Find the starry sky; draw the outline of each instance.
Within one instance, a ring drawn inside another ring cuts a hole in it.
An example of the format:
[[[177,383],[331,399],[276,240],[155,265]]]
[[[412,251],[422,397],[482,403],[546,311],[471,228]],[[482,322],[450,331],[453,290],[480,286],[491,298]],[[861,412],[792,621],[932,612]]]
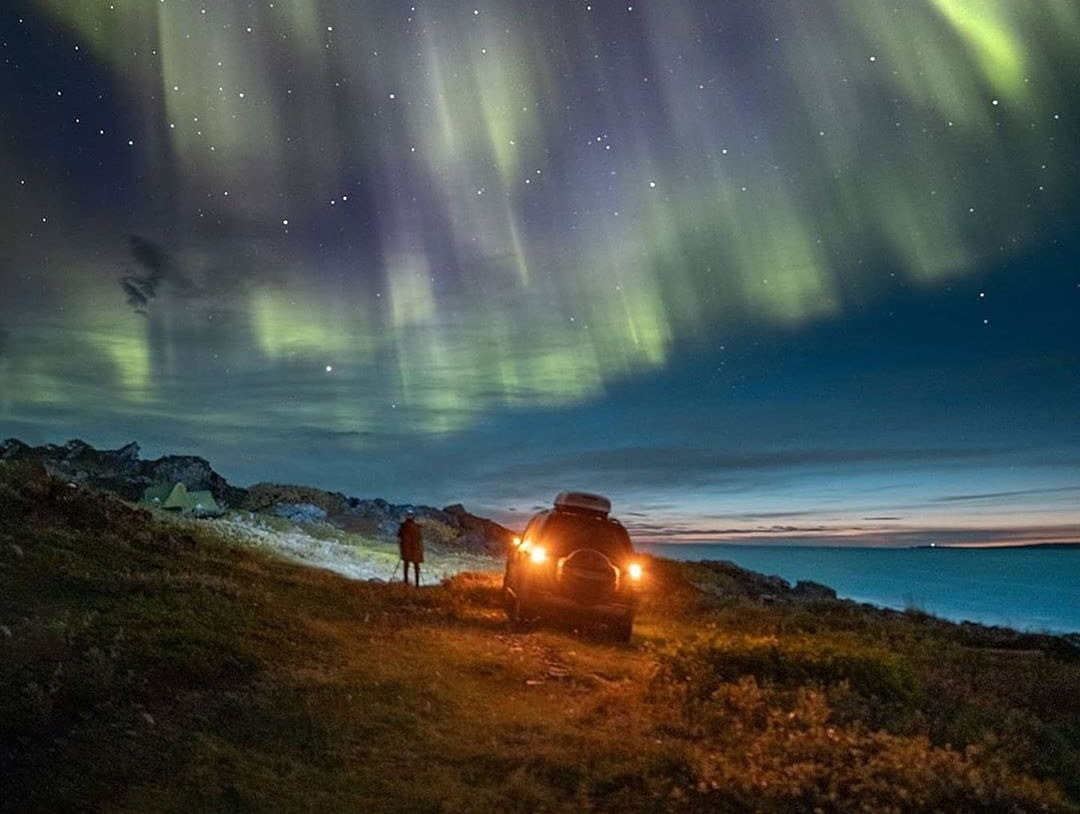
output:
[[[604,492],[639,539],[902,544],[1080,541],[1080,6],[1073,0],[727,0],[492,2],[445,0],[6,0],[0,21],[0,434],[38,443],[80,437],[103,447],[139,440],[145,455],[201,453],[233,482],[300,482],[360,495],[440,505],[459,501],[514,525],[564,487]]]

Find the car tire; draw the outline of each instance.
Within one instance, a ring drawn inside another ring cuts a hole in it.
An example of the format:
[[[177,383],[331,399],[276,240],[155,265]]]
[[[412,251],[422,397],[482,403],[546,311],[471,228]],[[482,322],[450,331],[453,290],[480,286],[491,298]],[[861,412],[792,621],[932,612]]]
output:
[[[632,636],[633,622],[632,618],[630,619],[620,620],[611,626],[611,634],[614,639],[621,642],[629,642]]]
[[[529,620],[524,613],[521,602],[519,597],[508,590],[504,594],[504,607],[507,615],[509,626],[514,630],[524,630],[527,626]]]

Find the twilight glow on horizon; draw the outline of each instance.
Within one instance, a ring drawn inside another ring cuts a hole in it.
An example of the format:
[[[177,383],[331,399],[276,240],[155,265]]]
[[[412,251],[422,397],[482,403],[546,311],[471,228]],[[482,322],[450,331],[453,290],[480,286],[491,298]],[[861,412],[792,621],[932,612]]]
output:
[[[525,2],[342,0],[11,0],[0,12],[0,434],[39,444],[80,437],[102,448],[139,440],[145,455],[201,454],[234,483],[274,480],[434,505],[457,502],[513,525],[565,487],[607,493],[636,538],[891,545],[1080,541],[1080,10],[1076,0],[920,0]]]

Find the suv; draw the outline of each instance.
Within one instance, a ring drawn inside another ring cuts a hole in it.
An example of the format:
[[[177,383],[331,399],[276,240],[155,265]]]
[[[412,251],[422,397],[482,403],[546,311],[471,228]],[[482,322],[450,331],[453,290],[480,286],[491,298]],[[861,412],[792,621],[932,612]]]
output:
[[[505,607],[511,623],[519,623],[542,616],[561,616],[584,621],[603,621],[619,640],[629,640],[642,576],[641,564],[636,561],[628,533],[618,521],[609,517],[611,504],[607,498],[583,492],[562,492],[555,498],[554,508],[536,514],[529,522],[521,538],[516,538],[508,554],[503,589]]]

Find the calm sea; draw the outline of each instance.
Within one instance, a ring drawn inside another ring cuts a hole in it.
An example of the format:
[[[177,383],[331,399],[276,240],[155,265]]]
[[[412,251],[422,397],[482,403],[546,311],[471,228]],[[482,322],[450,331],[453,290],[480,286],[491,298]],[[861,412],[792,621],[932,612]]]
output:
[[[645,544],[636,547],[651,554],[679,560],[728,560],[750,570],[781,577],[793,583],[800,579],[812,580],[834,588],[840,597],[896,609],[914,608],[955,621],[967,620],[1028,631],[1080,632],[1080,548],[1026,548],[973,549],[939,548],[902,549],[786,546],[756,546],[721,544]]]

